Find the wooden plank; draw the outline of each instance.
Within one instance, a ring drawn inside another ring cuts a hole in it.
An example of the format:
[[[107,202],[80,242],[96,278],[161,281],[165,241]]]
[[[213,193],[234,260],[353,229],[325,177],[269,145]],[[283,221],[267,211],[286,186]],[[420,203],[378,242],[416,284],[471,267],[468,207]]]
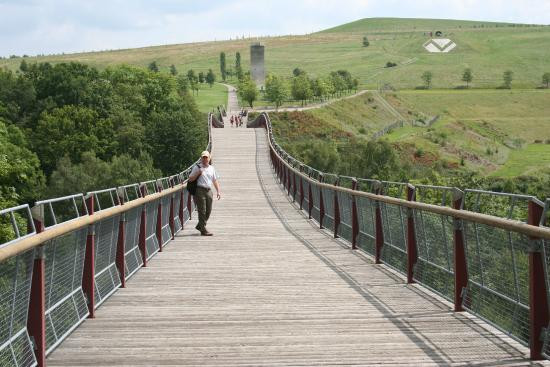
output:
[[[353,251],[340,240],[334,240],[329,232],[321,231],[290,203],[275,180],[268,163],[264,130],[225,127],[214,131],[213,161],[221,176],[223,199],[216,203],[208,226],[214,237],[200,237],[192,222],[171,242],[127,283],[127,288],[119,290],[97,310],[96,319],[85,321],[48,359],[48,366],[174,366],[341,365],[456,365],[473,364],[496,365],[527,365],[527,349],[469,314],[452,312],[452,305],[414,285],[406,285],[403,277],[380,265],[376,265],[364,253]],[[256,132],[258,136],[258,155],[256,151]]]

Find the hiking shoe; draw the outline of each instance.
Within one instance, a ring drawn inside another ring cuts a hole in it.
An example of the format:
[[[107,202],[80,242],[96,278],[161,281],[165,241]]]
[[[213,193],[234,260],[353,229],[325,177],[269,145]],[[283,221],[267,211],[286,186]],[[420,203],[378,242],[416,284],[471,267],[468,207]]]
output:
[[[201,231],[201,236],[213,236],[213,233],[209,232],[205,230],[203,231]]]

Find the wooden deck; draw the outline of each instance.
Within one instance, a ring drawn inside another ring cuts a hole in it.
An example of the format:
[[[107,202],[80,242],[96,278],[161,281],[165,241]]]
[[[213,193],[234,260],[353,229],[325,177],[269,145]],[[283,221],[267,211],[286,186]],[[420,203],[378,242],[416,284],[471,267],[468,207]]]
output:
[[[213,161],[221,176],[223,199],[216,203],[208,226],[214,237],[202,237],[193,229],[194,221],[143,269],[98,309],[96,319],[85,321],[48,359],[48,366],[179,366],[284,365],[301,366],[324,365],[473,365],[483,366],[529,365],[527,349],[466,313],[452,313],[452,306],[416,285],[406,285],[403,278],[381,265],[374,265],[370,257],[319,230],[292,205],[276,183],[268,162],[265,134],[262,129],[227,128],[214,130]]]

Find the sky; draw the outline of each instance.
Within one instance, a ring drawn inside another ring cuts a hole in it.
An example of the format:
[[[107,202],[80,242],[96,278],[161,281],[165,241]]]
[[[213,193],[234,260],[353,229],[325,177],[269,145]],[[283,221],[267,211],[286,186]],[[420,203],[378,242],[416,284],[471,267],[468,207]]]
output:
[[[188,0],[85,0],[0,0],[0,56],[51,54],[119,49],[202,41],[222,40],[245,36],[267,36],[310,33],[363,18],[376,17],[433,18],[496,21],[520,23],[550,24],[550,0],[410,0],[405,1],[389,0],[211,0],[194,1]]]

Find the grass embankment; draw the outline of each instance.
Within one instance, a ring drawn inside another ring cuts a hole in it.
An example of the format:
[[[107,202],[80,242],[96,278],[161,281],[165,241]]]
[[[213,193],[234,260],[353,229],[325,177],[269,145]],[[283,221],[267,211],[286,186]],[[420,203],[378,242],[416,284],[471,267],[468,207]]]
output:
[[[197,104],[199,111],[207,113],[210,112],[218,106],[221,105],[227,106],[228,94],[227,89],[225,86],[218,83],[214,83],[212,87],[205,83],[200,85],[198,95],[196,92],[194,95],[195,100]]]
[[[468,185],[478,180],[484,188],[491,188],[492,180],[503,182],[523,176],[512,183],[533,182],[550,176],[550,91],[546,90],[453,90],[439,91],[405,91],[386,94],[387,101],[403,115],[412,119],[422,116],[440,115],[440,119],[430,127],[405,126],[394,130],[382,138],[392,144],[402,163],[406,165],[403,178],[409,180],[423,179],[426,183],[439,184],[450,183],[458,177],[468,177]],[[392,116],[375,100],[369,103],[369,94],[357,98],[349,99],[321,109],[296,113],[285,118],[280,114],[274,114],[275,132],[286,148],[297,154],[302,154],[296,147],[304,147],[304,142],[324,144],[342,144],[346,140],[366,141],[371,138],[372,132],[393,121]],[[550,196],[550,188],[538,187],[536,191],[541,196]],[[533,193],[526,184],[521,190]],[[340,159],[345,158],[345,152],[340,151]],[[518,191],[517,187],[509,190]]]
[[[359,79],[361,85],[372,89],[382,83],[389,83],[398,88],[414,88],[422,84],[419,76],[428,69],[433,73],[433,86],[437,88],[449,88],[462,85],[460,78],[465,67],[472,67],[474,74],[473,87],[496,87],[502,84],[502,73],[509,69],[515,73],[512,85],[519,88],[533,88],[539,85],[543,73],[548,71],[550,27],[540,26],[513,26],[499,23],[425,19],[371,18],[347,24],[315,34],[264,38],[259,39],[265,46],[265,71],[290,76],[294,68],[299,67],[313,76],[323,76],[334,70],[346,69]],[[257,39],[195,43],[139,48],[133,49],[27,58],[27,62],[41,61],[58,62],[79,61],[101,68],[124,63],[146,67],[151,61],[156,61],[162,71],[167,72],[172,63],[182,73],[190,69],[206,72],[210,67],[219,75],[219,52],[226,52],[228,66],[234,67],[234,56],[237,51],[241,53],[243,69],[248,71],[250,58],[249,47]],[[430,54],[422,46],[430,38],[429,33],[438,30],[457,43],[457,47],[448,54]],[[0,65],[16,70],[22,58],[0,60]],[[362,37],[369,36],[370,47],[362,47]],[[383,68],[388,61],[395,62],[399,66],[391,68]]]

